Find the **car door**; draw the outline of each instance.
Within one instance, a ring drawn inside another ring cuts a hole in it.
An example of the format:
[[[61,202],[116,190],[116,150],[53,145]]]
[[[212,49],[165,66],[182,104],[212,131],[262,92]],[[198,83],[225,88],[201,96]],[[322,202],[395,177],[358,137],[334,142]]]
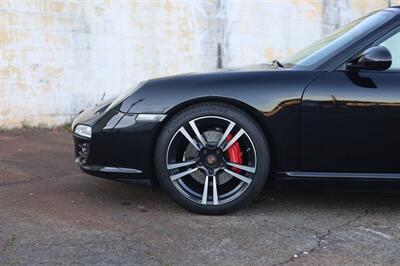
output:
[[[371,46],[382,45],[389,49],[392,55],[392,66],[384,71],[350,71],[343,68],[322,74],[318,79],[311,83],[304,93],[301,111],[300,142],[300,160],[302,171],[311,172],[335,172],[339,178],[344,173],[400,173],[400,32],[399,28],[378,40]]]

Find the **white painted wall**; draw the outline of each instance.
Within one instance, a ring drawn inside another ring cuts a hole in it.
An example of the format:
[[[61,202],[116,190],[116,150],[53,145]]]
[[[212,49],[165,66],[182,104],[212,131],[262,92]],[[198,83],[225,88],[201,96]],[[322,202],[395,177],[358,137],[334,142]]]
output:
[[[221,47],[221,62],[224,67],[236,66],[263,62],[290,54],[347,22],[372,10],[388,6],[388,0],[202,0],[14,0],[0,0],[0,127],[36,126],[40,125],[54,126],[69,122],[80,110],[93,104],[102,98],[122,92],[137,82],[150,78],[187,72],[212,70],[217,67],[219,43]]]

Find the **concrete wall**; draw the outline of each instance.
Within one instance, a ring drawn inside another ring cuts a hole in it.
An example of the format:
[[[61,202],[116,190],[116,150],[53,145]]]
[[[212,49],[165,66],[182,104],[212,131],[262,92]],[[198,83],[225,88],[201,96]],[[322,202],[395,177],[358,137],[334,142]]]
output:
[[[263,62],[288,55],[344,24],[373,10],[388,6],[388,0],[263,0],[177,0],[173,1],[139,0],[0,0],[0,127],[36,126],[40,125],[54,126],[69,122],[82,109],[93,104],[102,98],[114,95],[144,79],[187,72],[211,70],[218,66],[227,67]]]

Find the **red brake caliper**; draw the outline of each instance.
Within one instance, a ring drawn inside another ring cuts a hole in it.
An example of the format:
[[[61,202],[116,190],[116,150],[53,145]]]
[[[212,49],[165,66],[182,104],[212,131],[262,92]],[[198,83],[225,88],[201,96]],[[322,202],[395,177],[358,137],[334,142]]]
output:
[[[229,147],[227,151],[228,151],[228,153],[229,161],[236,164],[242,164],[243,162],[243,154],[240,147],[239,143],[237,141]],[[233,138],[232,134],[228,134],[227,138],[226,136],[226,141],[228,142]],[[238,173],[241,171],[240,169],[236,168],[233,167],[232,170]]]

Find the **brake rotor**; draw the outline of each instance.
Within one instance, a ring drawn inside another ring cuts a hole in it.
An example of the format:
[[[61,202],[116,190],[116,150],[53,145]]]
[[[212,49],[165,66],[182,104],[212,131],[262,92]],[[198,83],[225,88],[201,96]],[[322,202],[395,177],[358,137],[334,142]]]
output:
[[[208,143],[212,144],[217,145],[223,134],[222,132],[216,131],[204,131],[203,135]],[[220,172],[216,175],[218,176],[217,181],[218,185],[221,185],[226,183],[232,179],[232,176],[224,172]],[[194,158],[196,157],[197,151],[193,146],[194,145],[189,144],[186,149],[184,153],[184,159],[189,158]],[[204,184],[205,177],[205,173],[201,171],[197,171],[190,174],[196,181],[202,184]]]

